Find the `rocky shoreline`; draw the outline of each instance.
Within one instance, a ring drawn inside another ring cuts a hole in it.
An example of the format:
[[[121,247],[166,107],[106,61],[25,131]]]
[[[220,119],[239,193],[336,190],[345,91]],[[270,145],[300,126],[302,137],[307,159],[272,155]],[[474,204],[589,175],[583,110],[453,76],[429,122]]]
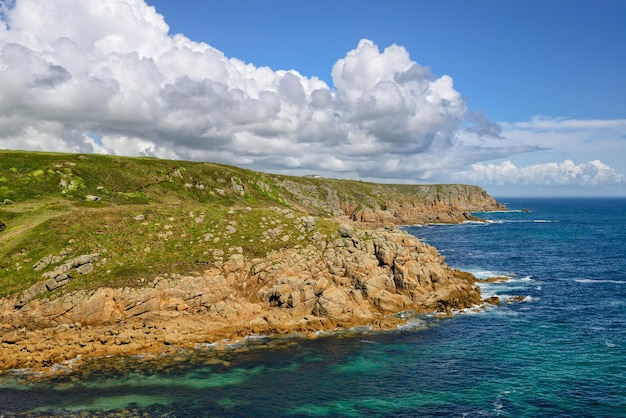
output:
[[[507,209],[477,186],[454,184],[421,185],[379,184],[357,181],[272,175],[219,164],[94,155],[5,152],[1,155],[9,170],[5,174],[11,198],[0,209],[3,228],[0,239],[0,372],[13,369],[53,370],[58,363],[111,355],[156,354],[260,334],[311,333],[356,327],[393,328],[402,322],[398,312],[437,312],[442,315],[483,304],[474,276],[448,267],[440,254],[432,247],[394,226],[403,224],[458,223],[476,219],[471,212]]]
[[[314,235],[310,242],[291,248],[273,252],[266,257],[250,259],[237,250],[222,262],[212,263],[198,274],[185,276],[175,274],[163,275],[142,287],[117,289],[104,287],[66,293],[50,299],[41,297],[25,298],[24,293],[0,299],[0,371],[21,368],[50,372],[59,363],[112,355],[156,354],[260,334],[312,333],[365,325],[375,328],[394,328],[403,321],[397,314],[404,311],[449,313],[482,304],[480,290],[471,274],[449,268],[435,248],[394,227],[372,228],[343,222],[332,237]],[[62,274],[46,280],[64,280]]]

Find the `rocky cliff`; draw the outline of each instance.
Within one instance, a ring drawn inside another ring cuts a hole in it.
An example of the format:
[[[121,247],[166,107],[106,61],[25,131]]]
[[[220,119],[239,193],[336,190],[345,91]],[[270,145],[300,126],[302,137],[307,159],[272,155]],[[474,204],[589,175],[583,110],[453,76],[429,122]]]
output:
[[[212,343],[221,339],[260,333],[309,332],[362,325],[381,326],[398,323],[399,319],[389,315],[404,311],[448,313],[452,310],[468,308],[482,303],[472,275],[448,268],[435,249],[403,231],[358,229],[343,223],[332,240],[318,239],[303,247],[272,252],[265,258],[248,259],[238,252],[198,274],[190,276],[164,275],[142,288],[101,288],[72,292],[55,299],[35,299],[25,304],[22,295],[6,298],[0,304],[2,320],[0,363],[2,368],[29,367],[39,368],[81,356],[161,352],[170,347],[188,347],[198,343]]]
[[[293,332],[308,333],[356,326],[389,327],[401,322],[400,311],[446,313],[482,304],[480,292],[472,275],[449,268],[435,249],[393,225],[433,222],[459,222],[473,218],[470,212],[505,209],[478,187],[462,185],[381,185],[360,182],[275,176],[230,167],[200,163],[88,156],[7,154],[7,185],[0,213],[7,227],[0,235],[0,370],[21,367],[43,368],[67,360],[114,354],[155,353],[249,335]]]
[[[335,215],[344,215],[355,221],[373,224],[388,224],[460,223],[464,221],[477,219],[470,212],[505,210],[507,209],[490,196],[480,187],[469,185],[388,185],[347,181],[313,180],[298,180],[284,179],[280,183],[292,196],[293,200],[309,210]]]

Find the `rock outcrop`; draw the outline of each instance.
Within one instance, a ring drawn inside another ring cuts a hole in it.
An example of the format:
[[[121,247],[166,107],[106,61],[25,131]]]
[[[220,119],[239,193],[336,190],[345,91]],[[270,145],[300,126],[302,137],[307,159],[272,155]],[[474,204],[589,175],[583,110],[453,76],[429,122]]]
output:
[[[279,183],[291,193],[293,198],[309,210],[317,210],[323,213],[335,216],[345,216],[357,222],[381,225],[389,224],[458,223],[469,220],[478,220],[470,212],[505,210],[507,209],[486,193],[484,189],[476,186],[455,184],[437,185],[386,185],[355,182],[354,190],[350,189],[350,182],[344,181],[339,185],[346,190],[342,192],[340,187],[321,180],[298,181],[284,180]]]
[[[0,332],[0,370],[16,367],[40,368],[72,358],[117,354],[154,353],[258,333],[311,332],[363,325],[387,328],[402,320],[397,313],[405,311],[450,313],[482,302],[472,275],[450,269],[436,250],[394,226],[401,224],[456,223],[474,219],[472,212],[505,209],[479,187],[464,185],[395,185],[331,179],[272,175],[219,164],[95,155],[54,154],[2,151],[8,193],[16,202],[7,199],[0,224]]]
[[[305,246],[272,252],[265,258],[248,259],[241,253],[232,254],[222,262],[209,267],[201,274],[186,276],[164,275],[142,288],[102,288],[76,291],[51,299],[33,297],[25,298],[23,294],[0,300],[0,369],[20,367],[43,367],[79,356],[160,352],[171,347],[183,347],[257,333],[310,332],[360,325],[389,326],[400,320],[395,314],[404,311],[449,313],[453,310],[467,308],[481,303],[480,291],[474,284],[474,276],[448,267],[435,249],[402,230],[392,229],[360,229],[351,224],[342,224],[332,240],[316,238]],[[97,254],[71,259],[48,280],[57,280],[69,271],[95,261]],[[316,220],[306,218],[305,227],[313,228]]]

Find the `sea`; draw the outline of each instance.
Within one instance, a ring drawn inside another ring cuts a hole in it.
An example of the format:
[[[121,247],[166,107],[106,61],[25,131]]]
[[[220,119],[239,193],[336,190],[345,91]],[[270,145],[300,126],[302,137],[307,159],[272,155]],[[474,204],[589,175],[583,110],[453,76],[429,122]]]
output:
[[[474,273],[478,277],[506,276],[506,282],[481,283],[483,296],[499,296],[501,304],[473,308],[448,317],[403,313],[409,322],[397,330],[377,331],[362,328],[326,333],[310,339],[295,335],[279,337],[257,336],[230,346],[208,346],[154,358],[103,358],[75,365],[67,364],[55,375],[38,375],[22,370],[0,375],[0,417],[35,416],[292,417],[626,417],[626,198],[501,198],[509,212],[476,213],[488,222],[456,225],[406,226],[405,230],[439,249],[449,266]]]

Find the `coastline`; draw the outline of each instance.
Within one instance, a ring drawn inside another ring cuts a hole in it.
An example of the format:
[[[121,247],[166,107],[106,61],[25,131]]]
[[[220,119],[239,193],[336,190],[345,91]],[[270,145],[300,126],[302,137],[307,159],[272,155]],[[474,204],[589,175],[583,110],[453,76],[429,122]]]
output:
[[[77,291],[53,300],[35,299],[19,309],[15,309],[18,297],[4,299],[0,306],[2,310],[0,370],[27,368],[36,371],[50,371],[63,362],[115,355],[156,355],[226,340],[240,339],[251,335],[304,334],[366,326],[376,329],[392,329],[405,321],[394,314],[409,310],[421,313],[438,312],[448,314],[454,309],[466,309],[483,303],[475,277],[470,274],[450,269],[435,249],[402,230],[357,228],[350,224],[341,224],[335,239],[329,242],[323,240],[305,247],[272,253],[265,259],[248,260],[242,256],[236,256],[195,276],[161,278],[147,287],[136,289],[99,288],[90,292]]]
[[[407,229],[425,242],[435,246],[450,266],[468,271],[487,283],[479,283],[483,300],[492,295],[500,297],[501,306],[487,305],[454,312],[450,318],[432,314],[416,314],[408,323],[380,331],[365,326],[311,334],[261,335],[210,343],[154,355],[114,356],[63,363],[49,373],[20,369],[2,374],[2,411],[11,416],[49,415],[54,416],[202,416],[208,413],[215,416],[290,416],[323,415],[424,416],[435,412],[446,415],[553,414],[619,416],[624,402],[624,386],[616,360],[622,353],[624,305],[620,303],[626,279],[620,252],[623,247],[606,241],[607,234],[622,244],[624,206],[616,202],[581,202],[574,211],[556,199],[543,203],[521,199],[508,203],[513,207],[530,207],[545,218],[562,221],[549,224],[533,224],[533,215],[519,212],[484,214],[485,218],[503,221],[483,226],[465,225]],[[522,294],[525,301],[510,298]],[[547,234],[549,246],[543,246]]]
[[[255,334],[307,333],[364,326],[383,328],[394,327],[400,320],[392,315],[405,311],[448,313],[483,303],[473,275],[449,268],[437,250],[402,230],[396,225],[477,222],[471,212],[507,209],[478,186],[456,184],[422,185],[377,184],[357,181],[281,176],[210,163],[91,155],[3,152],[3,162],[14,169],[7,172],[8,194],[0,209],[4,229],[0,237],[0,371],[18,368],[50,369],[53,365],[78,358],[160,352]]]

